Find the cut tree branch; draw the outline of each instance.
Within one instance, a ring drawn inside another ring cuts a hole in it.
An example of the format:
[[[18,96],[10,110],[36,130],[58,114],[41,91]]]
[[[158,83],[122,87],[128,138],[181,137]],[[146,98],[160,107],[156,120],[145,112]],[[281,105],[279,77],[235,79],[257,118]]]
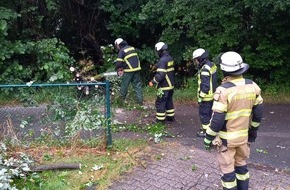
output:
[[[40,171],[55,170],[72,169],[81,169],[81,164],[71,164],[62,163],[58,164],[44,165],[34,166],[30,167],[30,171],[35,172]]]

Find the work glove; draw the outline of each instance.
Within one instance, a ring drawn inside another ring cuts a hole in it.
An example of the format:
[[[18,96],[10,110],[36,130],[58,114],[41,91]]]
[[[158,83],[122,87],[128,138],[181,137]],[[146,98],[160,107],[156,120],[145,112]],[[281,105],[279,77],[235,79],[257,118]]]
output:
[[[255,141],[257,137],[257,130],[254,130],[250,128],[248,132],[248,142],[255,142]]]
[[[212,141],[208,139],[205,137],[204,140],[204,146],[205,150],[209,151],[210,152],[211,152],[212,146]]]
[[[155,86],[154,85],[152,81],[150,81],[148,85],[151,87]]]
[[[203,99],[201,99],[203,98],[199,96],[198,99],[198,104],[201,105]]]

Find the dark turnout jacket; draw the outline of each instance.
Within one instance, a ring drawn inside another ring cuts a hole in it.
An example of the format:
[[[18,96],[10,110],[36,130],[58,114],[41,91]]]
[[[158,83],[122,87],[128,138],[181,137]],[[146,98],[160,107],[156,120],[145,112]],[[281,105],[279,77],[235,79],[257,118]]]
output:
[[[120,49],[118,53],[118,57],[115,64],[116,64],[116,70],[122,69],[125,72],[133,72],[141,70],[140,62],[136,49],[133,47],[128,45],[127,42],[124,41],[119,45],[121,49]]]
[[[159,61],[157,64],[157,70],[152,82],[155,84],[157,84],[157,88],[159,89],[166,90],[171,90],[173,89],[175,84],[174,79],[174,73],[175,75],[174,68],[174,63],[173,59],[170,55],[169,52],[164,52],[161,56]]]

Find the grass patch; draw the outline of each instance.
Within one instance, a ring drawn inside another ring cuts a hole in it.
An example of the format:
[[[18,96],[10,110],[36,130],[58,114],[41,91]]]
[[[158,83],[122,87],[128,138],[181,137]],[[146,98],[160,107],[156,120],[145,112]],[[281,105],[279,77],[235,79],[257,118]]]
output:
[[[263,98],[265,103],[270,104],[290,104],[290,92],[289,92],[284,89],[282,89],[278,92],[280,93],[273,93],[265,91],[264,94],[262,90],[262,96]]]
[[[278,84],[270,84],[260,83],[262,84],[258,84],[262,90],[262,96],[264,100],[264,103],[271,104],[290,104],[290,87],[282,85],[283,84],[276,85]],[[194,77],[188,79],[188,82],[185,88],[177,89],[175,87],[173,98],[174,98],[174,102],[179,104],[191,102],[196,102],[197,100],[197,79]],[[146,93],[145,99],[149,102],[154,102],[156,98],[156,94],[157,90],[158,89],[154,88],[146,86],[143,91],[145,95]]]
[[[55,98],[57,96],[60,94],[66,94],[66,96],[68,96],[72,97],[76,96],[76,87],[58,87],[42,88],[36,87],[38,88],[14,88],[0,89],[0,106],[5,106],[22,105],[29,106],[46,103],[52,102]]]
[[[42,103],[49,102],[52,100],[54,100],[55,94],[65,93],[71,96],[75,96],[76,92],[76,87],[60,87],[56,88],[18,88],[2,89],[0,92],[0,106],[11,105],[17,105],[24,102],[31,104],[38,103]],[[264,82],[259,82],[262,84],[256,83],[261,87],[262,91],[262,95],[264,99],[265,103],[273,104],[286,103],[286,104],[290,103],[290,89],[287,85],[279,84],[268,84]],[[181,103],[196,102],[197,100],[196,93],[197,95],[197,81],[196,77],[192,77],[187,80],[188,81],[184,88],[177,89],[176,87],[174,90],[174,103]],[[139,109],[138,105],[135,102],[135,91],[130,84],[127,97],[128,102],[124,103],[119,96],[119,91],[115,91],[115,97],[112,101],[112,106],[118,107],[122,107],[126,106],[128,109]],[[155,102],[156,98],[157,89],[154,87],[144,86],[143,89],[144,101],[151,103]]]
[[[137,158],[146,154],[146,147],[147,145],[146,140],[139,139],[135,140],[129,139],[115,139],[113,149],[101,150],[89,147],[46,147],[39,147],[27,150],[34,158],[37,162],[37,165],[61,163],[70,163],[81,164],[81,170],[72,170],[46,171],[39,173],[39,177],[35,178],[30,178],[27,180],[19,179],[14,181],[18,189],[29,189],[34,190],[38,189],[47,190],[55,189],[60,190],[68,190],[66,189],[75,190],[84,189],[87,187],[97,187],[98,190],[104,190],[111,184],[112,180],[117,178],[122,174],[131,170],[135,166],[144,164]]]
[[[179,89],[175,88],[173,98],[174,98],[174,102],[179,103],[185,103],[189,102],[196,101],[197,87],[197,82],[192,79],[189,79],[188,85],[184,88]],[[157,89],[153,87],[149,87],[147,86],[143,88],[144,97],[147,102],[154,102],[156,98]]]

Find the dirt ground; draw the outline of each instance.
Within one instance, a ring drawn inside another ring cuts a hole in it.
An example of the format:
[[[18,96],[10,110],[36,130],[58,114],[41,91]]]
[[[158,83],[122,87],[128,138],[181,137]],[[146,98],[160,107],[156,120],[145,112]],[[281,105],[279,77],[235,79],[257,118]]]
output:
[[[267,170],[285,170],[290,171],[290,119],[289,115],[290,111],[290,105],[274,105],[268,104],[264,106],[264,114],[263,118],[256,142],[251,145],[251,156],[249,162],[252,166],[263,168]],[[185,104],[175,104],[175,122],[167,122],[167,131],[175,137],[167,137],[162,139],[166,141],[177,141],[186,146],[195,146],[195,147],[203,150],[203,139],[196,137],[196,132],[199,130],[200,124],[198,113],[198,105],[195,103],[189,103]],[[150,124],[155,117],[155,109],[153,104],[148,103],[145,110],[141,111],[137,109],[127,110],[119,108],[117,109],[113,109],[113,122],[123,124],[135,123],[143,127]],[[113,138],[118,138],[122,137],[129,138],[150,138],[148,134],[142,133],[123,132],[121,133],[113,134]]]

